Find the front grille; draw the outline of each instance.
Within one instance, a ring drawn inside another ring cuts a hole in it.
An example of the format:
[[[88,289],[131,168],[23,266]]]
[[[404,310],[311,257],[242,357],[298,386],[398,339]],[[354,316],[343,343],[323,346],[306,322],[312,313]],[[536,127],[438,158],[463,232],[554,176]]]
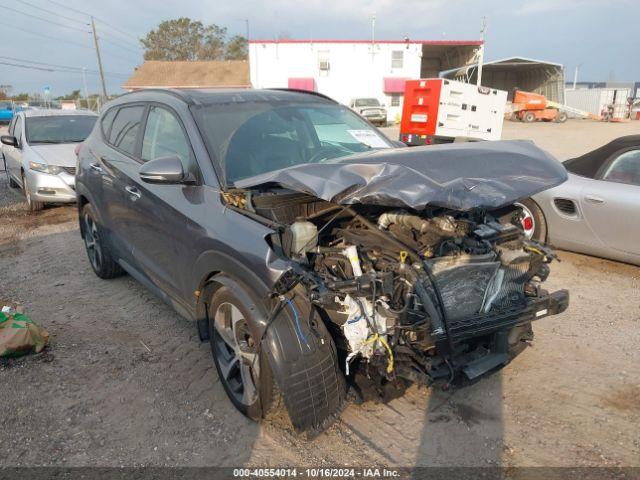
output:
[[[567,215],[576,215],[576,205],[572,200],[561,198],[554,199],[554,203],[557,209],[561,212]]]
[[[75,176],[76,172],[76,167],[61,167],[65,172],[71,175]]]

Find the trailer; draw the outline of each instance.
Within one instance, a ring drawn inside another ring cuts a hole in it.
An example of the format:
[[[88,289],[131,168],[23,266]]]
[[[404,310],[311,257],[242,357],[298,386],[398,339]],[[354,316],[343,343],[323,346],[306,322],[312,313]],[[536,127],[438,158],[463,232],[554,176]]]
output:
[[[404,102],[400,128],[399,140],[410,146],[426,145],[459,141],[497,140],[501,138],[502,127],[507,96],[507,92],[491,88],[439,78],[410,80],[405,82]]]

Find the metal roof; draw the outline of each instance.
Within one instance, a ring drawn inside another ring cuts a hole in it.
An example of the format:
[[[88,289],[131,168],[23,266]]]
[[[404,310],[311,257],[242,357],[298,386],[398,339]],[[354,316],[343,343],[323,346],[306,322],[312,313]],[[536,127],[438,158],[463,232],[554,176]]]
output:
[[[282,39],[280,40],[250,40],[249,44],[305,44],[322,43],[345,44],[411,44],[433,45],[452,46],[478,46],[482,44],[483,40],[415,40],[411,39],[395,40],[369,40],[329,39]]]
[[[494,66],[498,68],[503,67],[528,67],[532,68],[539,67],[544,65],[556,67],[563,69],[563,64],[525,57],[510,57],[483,63],[483,68]],[[458,67],[441,72],[439,76],[445,76],[452,72],[459,72],[463,73],[477,68],[478,64],[474,63],[475,64],[470,64],[463,67]]]

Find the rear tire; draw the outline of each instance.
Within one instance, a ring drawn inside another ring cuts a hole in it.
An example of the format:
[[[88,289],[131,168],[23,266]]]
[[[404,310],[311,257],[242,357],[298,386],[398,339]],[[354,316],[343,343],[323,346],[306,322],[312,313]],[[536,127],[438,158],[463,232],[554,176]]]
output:
[[[230,286],[221,286],[214,292],[209,305],[209,332],[212,354],[220,381],[232,404],[244,415],[256,421],[264,418],[281,420],[282,416],[288,418],[282,397],[269,364],[266,353],[258,347],[260,339],[255,339],[253,335],[257,321],[253,313],[254,307],[260,307],[251,300],[251,294],[241,285],[231,280]]]
[[[80,217],[80,226],[84,240],[86,250],[92,269],[97,276],[103,279],[111,279],[123,275],[124,271],[114,259],[110,251],[103,240],[102,228],[98,225],[91,204],[86,203],[82,209]]]
[[[529,214],[533,222],[533,230],[530,237],[533,240],[544,243],[547,238],[547,228],[546,219],[542,210],[534,200],[528,197],[527,199],[520,201],[517,205],[521,206],[525,215]],[[523,224],[523,230],[525,227]]]
[[[532,112],[526,112],[523,116],[523,122],[528,123],[533,123],[536,119],[536,117],[534,113]]]
[[[25,195],[27,202],[28,208],[30,212],[34,212],[42,210],[44,207],[44,202],[37,201],[33,200],[31,195],[30,188],[28,184],[26,176],[23,173],[22,177],[23,187],[23,191]]]

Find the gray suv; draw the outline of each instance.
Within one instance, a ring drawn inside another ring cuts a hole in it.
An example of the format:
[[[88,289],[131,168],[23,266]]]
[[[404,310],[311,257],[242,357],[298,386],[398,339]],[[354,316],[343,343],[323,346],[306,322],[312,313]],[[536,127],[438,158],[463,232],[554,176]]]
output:
[[[339,414],[349,388],[361,396],[401,392],[413,383],[427,385],[481,377],[507,364],[533,337],[531,322],[563,311],[569,303],[566,290],[549,293],[540,287],[555,255],[545,246],[527,239],[521,228],[522,211],[513,203],[566,180],[566,170],[554,159],[528,142],[486,142],[422,148],[400,148],[351,110],[317,93],[281,90],[232,90],[210,91],[148,90],[125,95],[109,103],[79,152],[76,184],[81,232],[93,271],[104,280],[127,272],[196,324],[202,341],[209,341],[220,380],[234,406],[255,420],[286,408],[296,430],[320,431]]]

